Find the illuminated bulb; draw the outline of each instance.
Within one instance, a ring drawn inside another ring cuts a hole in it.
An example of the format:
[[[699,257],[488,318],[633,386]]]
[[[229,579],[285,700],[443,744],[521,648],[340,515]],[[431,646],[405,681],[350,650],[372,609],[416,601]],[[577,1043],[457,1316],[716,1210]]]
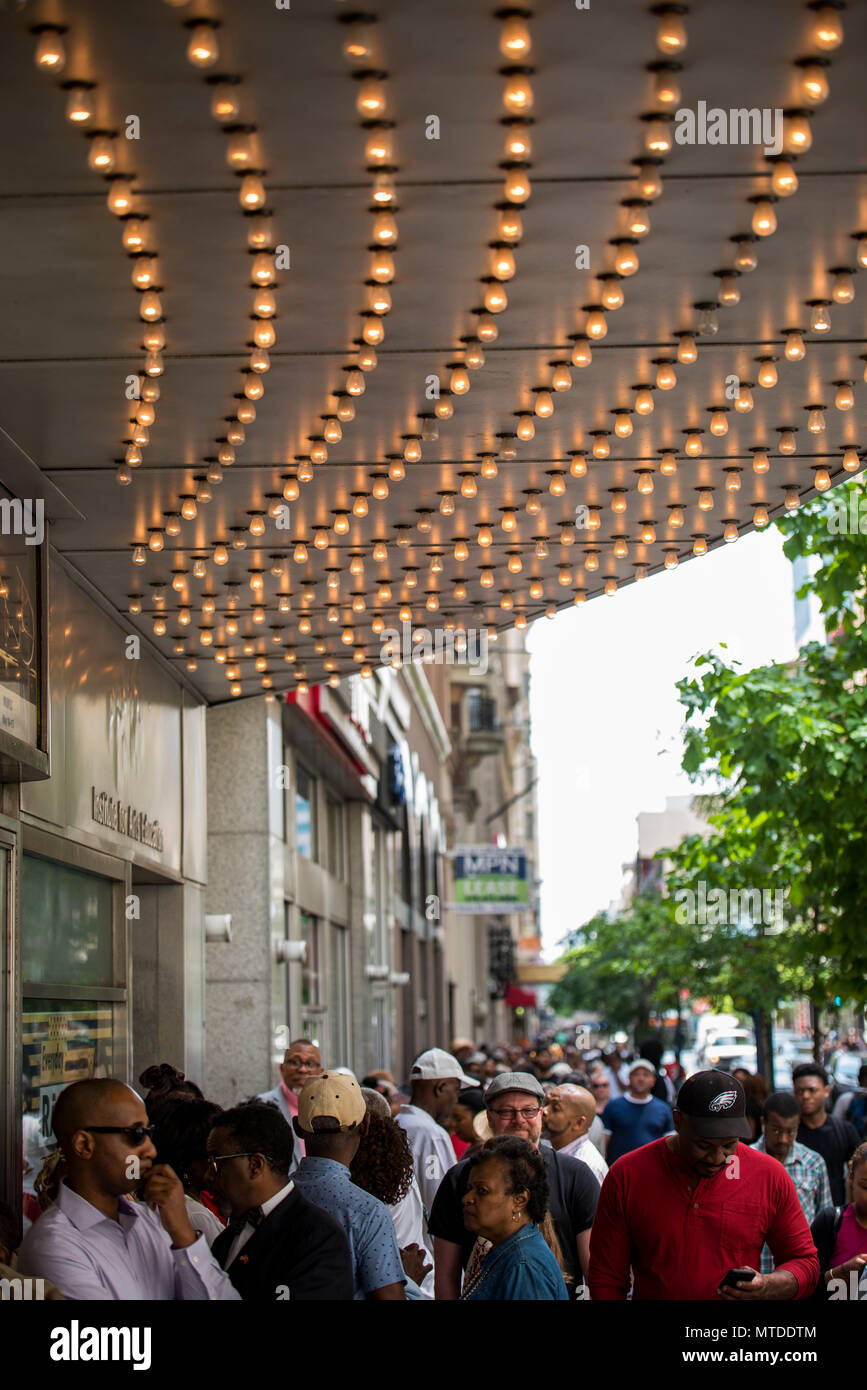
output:
[[[369,507],[367,497],[362,494],[359,494],[354,498],[352,510],[353,514],[357,517],[363,517],[368,515]]]
[[[554,414],[554,402],[550,391],[546,389],[537,391],[534,410],[536,415],[540,418],[548,418]]]
[[[656,381],[657,388],[661,390],[672,390],[677,384],[677,377],[673,362],[668,361],[664,361],[657,364]]]
[[[146,241],[146,223],[138,218],[128,218],[124,223],[122,234],[123,245],[126,250],[134,252],[143,249]]]
[[[465,351],[465,361],[468,368],[475,370],[480,369],[485,363],[485,355],[480,343],[471,341],[467,343]]]
[[[60,72],[64,67],[66,60],[66,51],[61,32],[55,28],[47,27],[39,35],[34,57],[36,66],[43,71]]]
[[[790,197],[798,190],[798,179],[793,165],[787,160],[780,160],[774,161],[772,175],[772,190],[778,197]]]
[[[656,43],[659,50],[663,53],[670,56],[683,52],[687,45],[687,33],[681,14],[678,9],[666,9],[660,13],[656,36]]]
[[[230,136],[226,146],[226,159],[230,167],[236,170],[247,169],[253,163],[253,151],[250,136],[245,132],[236,132]]]
[[[654,74],[654,97],[662,106],[679,106],[681,99],[681,88],[674,69],[661,66]]]
[[[194,561],[193,568],[193,576],[197,579],[205,579],[207,572],[206,563],[205,559],[201,557],[197,557]],[[215,601],[212,595],[203,595],[202,602],[202,611],[206,614],[215,612]]]
[[[672,529],[682,528],[684,524],[684,514],[682,506],[674,505],[669,510],[669,527]]]
[[[146,446],[149,442],[149,431],[146,426],[135,423],[132,429],[132,436],[133,442],[141,447]]]
[[[262,348],[257,347],[252,350],[249,362],[249,366],[251,371],[256,374],[262,374],[270,370],[270,360],[268,352]]]
[[[380,171],[375,174],[372,185],[371,197],[373,202],[378,206],[388,206],[393,204],[396,196],[394,182],[392,176],[384,171]]]
[[[505,107],[510,113],[518,115],[526,114],[532,109],[534,101],[533,89],[526,74],[516,74],[510,76],[503,93],[503,102]]]
[[[636,189],[642,198],[650,200],[658,198],[661,194],[663,186],[661,177],[657,164],[649,162],[641,162],[638,167],[637,174],[638,184]]]
[[[389,477],[391,481],[397,482],[402,481],[405,477],[405,467],[402,459],[395,458],[390,461],[389,468]]]
[[[607,334],[608,330],[604,312],[600,310],[593,310],[588,313],[585,326],[585,330],[589,338],[598,341],[604,338]]]
[[[846,471],[857,471],[860,467],[860,458],[856,448],[849,447],[844,450],[843,457],[843,466]]]
[[[627,509],[627,500],[625,491],[621,489],[616,489],[612,491],[611,509],[614,513],[619,514],[625,513]]]
[[[350,527],[349,515],[345,512],[338,512],[335,516],[333,527],[335,535],[344,535],[348,534]]]
[[[644,145],[647,153],[659,156],[666,155],[671,151],[672,145],[670,127],[666,120],[658,119],[653,119],[646,122],[644,126]]]
[[[563,473],[553,472],[550,477],[549,490],[551,495],[559,497],[565,495],[566,488]]]
[[[607,437],[603,434],[597,434],[594,438],[592,448],[592,452],[595,459],[607,459],[610,455],[610,445]]]
[[[851,382],[841,382],[837,384],[834,402],[835,408],[841,411],[847,411],[853,408],[854,404],[854,395]]]
[[[702,451],[702,443],[700,434],[695,431],[691,431],[687,434],[684,447],[687,454],[691,457],[697,457],[701,455]]]
[[[216,31],[210,24],[202,23],[193,25],[187,47],[187,57],[191,64],[200,68],[210,67],[215,63],[219,55]]]
[[[265,206],[266,198],[266,191],[261,178],[257,173],[247,172],[241,182],[239,192],[239,200],[242,207],[247,210],[257,210]]]
[[[197,515],[197,504],[194,496],[187,496],[182,499],[181,514],[185,520],[193,520]]]
[[[384,475],[379,475],[372,481],[372,494],[376,500],[383,501],[389,496],[388,480]]]
[[[516,427],[516,436],[523,441],[530,441],[535,435],[535,426],[533,418],[529,413],[519,415]]]
[[[382,322],[380,318],[374,315],[365,315],[362,320],[362,336],[365,342],[374,346],[379,345],[384,339],[384,330]]]
[[[686,333],[680,336],[678,344],[677,357],[679,362],[686,365],[693,364],[697,359],[698,353],[696,341],[692,334]]]
[[[740,413],[749,413],[754,407],[754,399],[750,383],[742,382],[739,385],[737,394],[734,401],[735,410]]]
[[[641,495],[648,495],[654,492],[654,484],[652,474],[650,470],[641,470],[638,477],[637,490]]]
[[[124,463],[118,467],[116,474],[116,481],[121,485],[127,485],[131,483],[132,479],[132,474],[129,468]]]
[[[808,412],[808,419],[807,428],[809,432],[816,434],[824,432],[826,427],[824,408],[819,407],[817,408],[810,408]]]
[[[810,330],[817,333],[826,333],[830,331],[831,327],[831,323],[828,305],[823,302],[820,302],[813,305],[811,310],[810,325]]]
[[[155,412],[153,405],[143,402],[138,407],[136,411],[136,420],[137,424],[144,427],[148,427],[154,424],[155,418]]]
[[[842,43],[843,37],[842,20],[837,6],[819,6],[816,10],[811,35],[812,42],[822,51],[831,51],[835,49]]]
[[[677,472],[677,462],[675,452],[668,450],[662,452],[660,467],[660,472],[665,476],[674,476]]]
[[[501,526],[504,531],[509,532],[516,530],[517,521],[516,511],[512,508],[504,508],[502,513]]]
[[[735,254],[735,268],[742,273],[750,273],[758,267],[758,259],[753,240],[747,237],[736,239],[737,247]]]
[[[499,282],[494,282],[485,286],[484,302],[486,310],[493,315],[504,311],[508,304],[507,294]]]
[[[484,455],[481,461],[480,469],[482,477],[488,480],[496,477],[498,473],[498,468],[496,460],[493,455]]]
[[[276,312],[276,299],[272,289],[265,287],[257,287],[254,294],[253,305],[253,314],[258,318],[271,318]]]
[[[411,437],[405,443],[403,454],[405,461],[412,464],[420,462],[422,457],[422,451],[419,439],[415,437]]]
[[[794,510],[799,508],[801,499],[798,490],[797,486],[787,486],[785,490],[785,506],[787,510]]]
[[[363,374],[360,370],[352,368],[347,372],[346,379],[346,390],[350,396],[359,396],[364,393],[366,386]]]
[[[373,285],[367,287],[367,309],[373,314],[381,317],[390,312],[392,305],[392,297],[386,286]]]
[[[225,565],[228,561],[228,548],[224,543],[219,542],[214,546],[213,557],[213,562],[217,565]]]
[[[252,620],[254,623],[261,624],[265,622],[266,618],[266,613],[263,607],[254,606],[252,613]]]
[[[673,550],[665,550],[664,568],[670,570],[676,568],[679,562],[677,553]]]
[[[766,389],[770,389],[777,385],[778,379],[778,373],[774,360],[769,358],[761,359],[760,360],[757,380],[760,386]]]
[[[167,634],[167,623],[165,617],[161,616],[156,616],[153,621],[153,631],[155,636],[161,637]]]
[[[480,581],[481,586],[490,588],[494,586],[495,582],[495,574],[492,568],[487,567],[483,567],[480,572]]]
[[[727,307],[739,304],[741,296],[737,281],[733,275],[725,275],[720,277],[718,291],[718,302],[722,305]]]
[[[615,269],[619,275],[629,277],[637,272],[640,264],[636,248],[629,241],[622,241],[617,244],[615,259]],[[619,297],[622,305],[623,299],[622,289]]]
[[[617,411],[614,428],[615,434],[620,438],[627,438],[631,436],[633,432],[633,425],[630,413],[626,411]]]
[[[831,480],[829,472],[826,467],[820,466],[815,471],[815,486],[818,491],[824,491],[831,487]]]
[[[597,571],[599,567],[599,562],[597,553],[593,551],[585,551],[584,568],[588,571]]]
[[[151,551],[156,552],[162,551],[164,547],[164,538],[161,530],[154,528],[149,531],[149,535],[148,546]]]
[[[697,504],[699,509],[705,511],[712,510],[714,505],[713,492],[709,489],[700,489],[698,495],[698,500]]]
[[[519,122],[507,127],[505,146],[505,152],[507,159],[522,160],[529,158],[532,152],[532,143],[529,126]]]
[[[637,414],[644,415],[648,415],[654,412],[654,402],[652,392],[649,387],[643,386],[637,388],[634,401],[634,407]]]
[[[334,444],[341,441],[343,432],[338,419],[329,416],[324,422],[323,436],[327,443]]]
[[[784,349],[787,360],[792,361],[799,361],[803,359],[806,353],[806,349],[803,337],[801,333],[797,331],[793,331],[786,334],[785,350]]]
[[[586,524],[588,529],[595,530],[600,529],[601,525],[601,517],[600,508],[592,505],[588,510],[587,520]]]
[[[478,531],[477,542],[480,547],[489,547],[492,543],[492,531],[490,526],[486,524],[482,524]]]
[[[741,487],[741,474],[740,469],[734,468],[728,468],[726,472],[725,487],[727,491],[732,492],[739,491]]]
[[[768,451],[764,448],[756,448],[753,452],[753,471],[757,474],[763,474],[768,472],[770,467],[770,460]]]
[[[295,546],[293,553],[293,559],[295,563],[304,564],[308,563],[308,550],[306,544],[302,541],[298,541]]]
[[[752,229],[755,235],[761,237],[766,237],[774,233],[777,228],[777,220],[773,205],[769,200],[760,197],[754,204],[752,219]]]
[[[393,164],[393,147],[391,130],[383,125],[375,128],[368,133],[365,149],[365,157],[367,162],[373,164]]]
[[[438,420],[451,418],[454,412],[454,408],[448,394],[442,394],[435,404],[434,409],[434,414]]]
[[[605,276],[600,282],[602,287],[600,297],[605,310],[614,311],[623,306],[624,300],[623,290],[618,277],[614,276]]]
[[[510,202],[523,205],[529,198],[531,193],[531,186],[529,176],[525,168],[520,166],[507,172],[503,188],[505,198]]]
[[[141,296],[139,307],[140,317],[146,322],[162,319],[162,306],[158,294],[153,290],[146,290]]]
[[[529,30],[522,15],[515,13],[506,15],[503,19],[499,40],[500,50],[504,57],[516,61],[525,57],[529,54],[531,47],[531,38]]]
[[[117,216],[123,216],[130,211],[133,201],[133,192],[131,182],[125,179],[116,179],[110,185],[106,200],[108,209]]]
[[[370,345],[366,345],[362,342],[359,346],[357,351],[358,363],[359,368],[364,372],[372,371],[377,367],[377,356],[374,347]]]
[[[112,138],[102,135],[97,135],[89,142],[88,151],[88,165],[92,170],[105,174],[109,173],[113,170],[115,163],[115,153]]]
[[[650,222],[648,210],[640,204],[627,208],[627,227],[630,235],[637,238],[641,238],[650,232]]]
[[[613,553],[616,559],[628,559],[628,544],[625,537],[620,536],[615,538],[614,542]]]
[[[560,392],[566,391],[570,389],[572,385],[572,376],[566,363],[562,362],[555,366],[552,378],[552,386],[555,391]]]
[[[783,147],[786,153],[793,154],[799,154],[807,152],[810,148],[812,143],[812,132],[808,113],[792,113],[784,116],[783,123]]]
[[[469,391],[470,387],[470,380],[468,370],[462,365],[457,365],[451,371],[449,385],[449,389],[452,394],[461,395]]]
[[[784,429],[780,431],[779,447],[780,454],[791,455],[796,452],[796,442],[794,429]]]
[[[386,110],[387,101],[385,87],[382,81],[374,76],[368,76],[361,81],[356,101],[356,108],[360,115],[368,119],[373,119],[383,116]]]
[[[562,565],[558,567],[558,582],[565,587],[572,584],[573,580],[573,573],[570,566]]]
[[[142,456],[140,448],[134,444],[130,444],[125,451],[125,464],[131,468],[138,467],[142,461]]]
[[[483,343],[491,343],[497,339],[499,331],[495,319],[486,312],[479,314],[476,330],[479,340]]]
[[[539,500],[538,492],[534,491],[527,495],[527,500],[525,506],[526,513],[533,516],[538,515],[541,511],[541,504]]]
[[[396,221],[392,213],[386,210],[380,210],[375,214],[373,226],[373,238],[379,247],[387,247],[396,243],[398,234]]]
[[[572,353],[571,358],[572,365],[581,368],[589,366],[592,361],[592,349],[590,344],[583,337],[576,340]]]
[[[144,329],[142,341],[143,347],[149,352],[161,352],[165,346],[165,334],[161,325],[157,324],[150,324]]]
[[[706,538],[702,536],[695,536],[693,543],[693,555],[698,556],[706,554],[708,548]]]
[[[240,115],[240,104],[237,98],[236,86],[230,83],[217,83],[212,90],[210,110],[213,118],[221,122],[227,122],[234,121]]]
[[[243,390],[245,397],[253,401],[261,399],[264,394],[264,386],[257,374],[253,373],[244,374],[243,383]]]
[[[173,513],[165,513],[165,535],[175,537],[181,534],[181,530],[180,515]],[[180,587],[183,587],[183,578],[180,581]],[[178,587],[177,581],[172,587]]]
[[[498,229],[497,235],[498,239],[511,242],[520,241],[523,235],[523,226],[520,213],[516,207],[504,208],[499,210]]]
[[[847,270],[838,270],[835,275],[831,293],[833,301],[839,304],[850,304],[854,299],[855,292],[853,274]]]
[[[496,247],[491,249],[490,262],[490,273],[500,280],[507,280],[512,278],[516,271],[516,265],[514,255],[509,247]]]
[[[469,499],[475,497],[478,491],[475,476],[469,473],[465,473],[461,475],[461,495],[465,498]]]

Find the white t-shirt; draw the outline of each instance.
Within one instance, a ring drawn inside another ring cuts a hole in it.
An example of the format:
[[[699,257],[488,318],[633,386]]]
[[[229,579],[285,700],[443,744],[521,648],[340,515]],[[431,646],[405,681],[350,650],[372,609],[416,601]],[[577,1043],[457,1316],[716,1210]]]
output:
[[[441,1126],[424,1110],[409,1104],[403,1104],[395,1118],[406,1134],[412,1155],[418,1185],[426,1211],[430,1212],[438,1188],[445,1174],[456,1162],[456,1155],[447,1131]]]
[[[433,1257],[429,1245],[429,1239],[422,1200],[415,1176],[413,1176],[412,1183],[407,1193],[394,1205],[389,1208],[391,1214],[399,1250],[416,1243],[426,1256],[426,1262],[433,1266]],[[424,1294],[432,1299],[434,1295],[434,1274],[432,1268],[419,1287]]]
[[[200,1202],[185,1194],[184,1200],[188,1218],[194,1230],[199,1234],[204,1236],[210,1248],[225,1228],[214,1214]]]

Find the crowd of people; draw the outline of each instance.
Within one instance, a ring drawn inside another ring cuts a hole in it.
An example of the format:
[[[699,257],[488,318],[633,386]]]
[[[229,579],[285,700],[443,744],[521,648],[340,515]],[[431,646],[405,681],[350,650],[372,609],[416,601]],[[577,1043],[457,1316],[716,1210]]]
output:
[[[535,1046],[480,1047],[461,1037],[419,1055],[402,1084],[386,1070],[358,1076],[345,1067],[326,1068],[315,1042],[299,1037],[287,1047],[275,1088],[225,1110],[169,1063],[151,1066],[139,1078],[145,1097],[115,1079],[85,1079],[70,1084],[57,1099],[52,1120],[57,1143],[36,1184],[39,1209],[15,1257],[12,1212],[0,1207],[0,1277],[42,1281],[43,1296],[72,1299],[513,1301],[520,1300],[867,1299],[867,1120],[860,1101],[867,1084],[832,1101],[828,1074],[818,1062],[795,1066],[791,1089],[768,1093],[761,1078],[744,1071],[702,1070],[686,1078],[678,1066],[663,1067],[659,1040],[646,1038],[630,1052],[620,1037],[604,1051],[539,1040]]]

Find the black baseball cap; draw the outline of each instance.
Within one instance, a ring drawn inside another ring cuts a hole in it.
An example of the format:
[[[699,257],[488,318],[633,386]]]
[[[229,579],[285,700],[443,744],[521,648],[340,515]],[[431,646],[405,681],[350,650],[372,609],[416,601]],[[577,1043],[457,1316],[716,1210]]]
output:
[[[701,1138],[728,1138],[735,1137],[745,1140],[753,1140],[752,1128],[746,1117],[746,1096],[742,1084],[730,1074],[717,1070],[705,1070],[692,1075],[680,1088],[676,1101],[676,1109],[689,1117],[696,1134]]]

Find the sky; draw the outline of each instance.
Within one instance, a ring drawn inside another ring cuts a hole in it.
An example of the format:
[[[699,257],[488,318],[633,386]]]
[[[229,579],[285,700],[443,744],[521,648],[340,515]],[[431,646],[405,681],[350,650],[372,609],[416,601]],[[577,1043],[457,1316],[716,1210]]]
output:
[[[664,810],[666,797],[696,791],[681,769],[683,713],[675,683],[689,673],[692,657],[726,643],[728,656],[749,668],[791,658],[795,651],[793,568],[783,555],[781,534],[772,526],[626,588],[533,624],[529,632],[532,748],[538,762],[538,827],[542,941],[545,960],[557,957],[563,937],[620,895],[624,864],[636,858],[638,812]]]

